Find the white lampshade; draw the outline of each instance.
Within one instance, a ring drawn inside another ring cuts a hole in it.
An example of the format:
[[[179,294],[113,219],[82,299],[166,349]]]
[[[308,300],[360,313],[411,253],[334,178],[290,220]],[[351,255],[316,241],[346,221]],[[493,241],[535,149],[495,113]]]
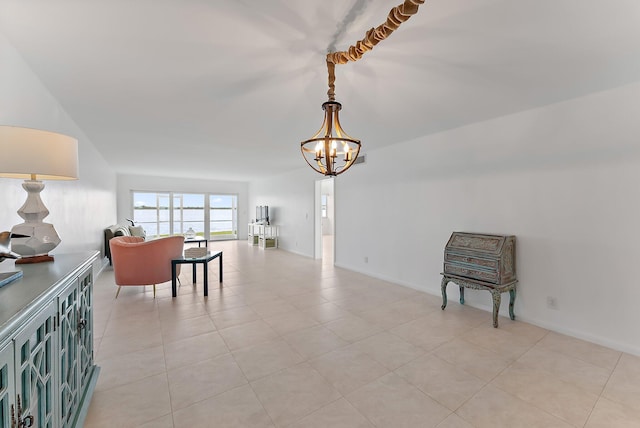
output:
[[[0,126],[0,177],[25,179],[22,186],[27,192],[27,200],[18,211],[19,216],[26,221],[14,226],[11,232],[14,237],[11,242],[11,250],[23,257],[15,263],[32,263],[53,261],[53,257],[47,254],[61,242],[53,225],[42,221],[50,213],[40,198],[40,193],[44,188],[44,183],[40,180],[73,180],[78,178],[78,141],[74,138],[57,133],[27,128],[8,126]]]
[[[77,139],[64,135],[52,132],[27,128],[8,126],[0,126],[0,177],[30,179],[34,173],[36,179],[51,180],[73,180],[78,178],[78,143]]]

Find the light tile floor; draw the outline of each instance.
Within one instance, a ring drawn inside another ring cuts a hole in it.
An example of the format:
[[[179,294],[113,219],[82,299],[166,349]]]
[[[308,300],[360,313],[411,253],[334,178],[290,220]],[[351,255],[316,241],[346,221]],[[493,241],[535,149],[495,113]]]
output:
[[[209,244],[224,251],[224,288],[216,287],[218,262],[210,264],[210,297],[202,297],[202,284],[191,285],[191,268],[184,264],[178,298],[171,298],[170,283],[160,285],[155,300],[150,287],[127,287],[116,300],[112,270],[105,270],[95,283],[95,357],[101,371],[85,427],[385,427],[527,427],[640,427],[640,358],[548,331],[526,323],[501,318],[498,330],[491,327],[491,314],[451,301],[445,312],[440,309],[440,298],[278,250],[261,250],[241,240]]]

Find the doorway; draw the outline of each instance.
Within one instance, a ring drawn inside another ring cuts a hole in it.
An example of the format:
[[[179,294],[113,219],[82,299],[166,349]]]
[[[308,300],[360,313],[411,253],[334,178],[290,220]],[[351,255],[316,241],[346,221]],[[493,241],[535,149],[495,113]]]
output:
[[[315,259],[322,259],[324,265],[333,266],[335,258],[335,198],[334,179],[330,178],[316,181],[316,225],[315,240],[316,244]]]

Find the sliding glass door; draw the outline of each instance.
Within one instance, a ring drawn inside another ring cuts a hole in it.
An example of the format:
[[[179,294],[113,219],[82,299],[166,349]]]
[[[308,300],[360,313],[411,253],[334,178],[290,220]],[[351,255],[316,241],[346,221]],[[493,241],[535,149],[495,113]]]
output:
[[[232,237],[237,238],[237,197],[234,195],[210,195],[209,200],[210,211],[209,212],[209,227],[211,239],[227,237]]]
[[[197,236],[206,237],[210,240],[231,239],[238,239],[237,216],[237,195],[217,194],[206,193],[142,192],[132,191],[132,209],[134,222],[144,228],[148,237],[151,238],[186,233],[190,227],[196,232]]]
[[[137,192],[133,194],[133,219],[136,224],[141,226],[145,229],[147,236],[168,236],[171,230],[170,217],[170,194],[166,193],[139,193]]]
[[[172,234],[185,234],[189,228],[193,229],[197,236],[201,237],[205,236],[205,195],[201,194],[181,194],[173,193],[173,225]]]

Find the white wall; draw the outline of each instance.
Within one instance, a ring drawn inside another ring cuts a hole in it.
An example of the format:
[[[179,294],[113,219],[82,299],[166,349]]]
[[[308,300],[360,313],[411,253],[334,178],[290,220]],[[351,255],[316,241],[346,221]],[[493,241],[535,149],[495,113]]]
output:
[[[3,34],[0,33],[0,124],[41,129],[69,135],[79,140],[79,180],[63,182],[59,181],[46,181],[41,197],[51,214],[44,221],[54,224],[62,242],[51,254],[91,250],[103,250],[103,228],[114,221],[116,215],[115,192],[116,181],[115,174],[106,163],[88,138],[67,114],[63,108],[34,74]],[[2,178],[0,182],[0,192],[3,208],[0,212],[0,230],[8,230],[15,224],[23,222],[16,212],[26,199],[26,193],[21,186],[21,180]]]
[[[636,267],[640,260],[640,130],[640,83],[598,94],[469,126],[368,153],[367,162],[362,168],[355,168],[336,181],[337,215],[337,243],[336,264],[438,294],[444,246],[452,230],[517,235],[517,264],[519,283],[515,312],[520,319],[640,355],[640,310],[640,280]],[[490,297],[488,292],[468,291],[466,299],[470,304],[490,308]],[[456,301],[458,294],[455,286],[449,285],[450,300]],[[547,307],[547,297],[556,298],[557,310]],[[507,314],[507,303],[504,298],[501,313]]]
[[[127,224],[126,218],[133,218],[132,205],[132,191],[155,191],[195,193],[200,192],[205,193],[238,194],[238,217],[239,239],[247,239],[247,224],[250,216],[255,216],[255,207],[248,209],[247,201],[248,195],[248,183],[241,182],[172,178],[118,174],[117,179],[118,223]]]
[[[640,279],[636,267],[640,261],[640,194],[640,83],[585,97],[476,124],[367,153],[367,161],[335,179],[336,219],[336,265],[439,295],[444,245],[453,230],[516,235],[519,285],[515,309],[517,319],[640,355]],[[314,180],[322,178],[305,168],[282,176],[250,183],[250,204],[278,205],[283,249],[313,256],[313,222],[305,217],[313,211]],[[466,303],[490,310],[489,292],[466,290]],[[449,303],[457,305],[457,287],[449,284]],[[547,297],[556,298],[557,309],[547,308]],[[507,315],[508,295],[504,295],[501,315]]]
[[[278,243],[280,248],[294,253],[309,257],[314,257],[314,241],[315,207],[315,180],[323,177],[307,168],[252,182],[249,187],[249,207],[255,211],[255,206],[262,205],[269,205],[271,223],[279,226],[280,237]]]

